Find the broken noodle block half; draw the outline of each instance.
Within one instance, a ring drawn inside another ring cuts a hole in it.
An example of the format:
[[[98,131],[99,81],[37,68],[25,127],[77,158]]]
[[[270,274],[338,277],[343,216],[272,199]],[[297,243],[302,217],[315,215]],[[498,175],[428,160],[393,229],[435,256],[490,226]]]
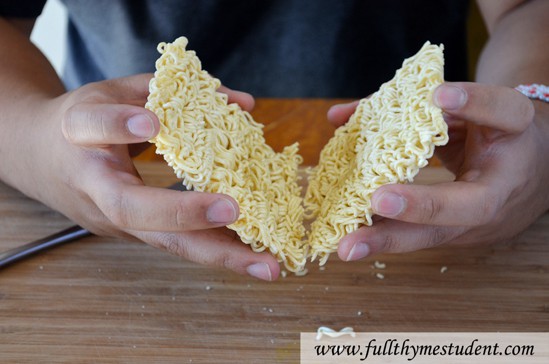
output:
[[[447,125],[443,119],[442,111],[432,103],[432,94],[435,88],[443,82],[443,46],[436,46],[427,42],[416,55],[405,60],[393,79],[382,85],[380,89],[370,97],[361,100],[356,110],[347,123],[336,131],[334,136],[322,150],[319,165],[314,168],[309,176],[309,184],[304,201],[307,218],[315,218],[308,237],[311,259],[319,258],[321,265],[325,263],[331,253],[336,251],[340,239],[364,225],[372,225],[372,215],[371,198],[374,191],[384,184],[412,182],[421,167],[425,167],[433,154],[435,146],[445,145],[448,140]]]
[[[159,134],[150,141],[156,144],[157,153],[162,155],[188,189],[213,193],[222,193],[232,196],[240,205],[240,215],[237,221],[227,227],[237,232],[242,241],[250,245],[255,252],[269,251],[292,272],[303,272],[307,254],[303,239],[305,232],[303,225],[304,210],[302,204],[301,189],[298,185],[298,167],[302,160],[298,153],[297,143],[285,148],[282,153],[275,153],[265,142],[261,124],[255,122],[249,113],[244,111],[236,104],[227,104],[227,95],[215,91],[220,87],[220,81],[212,77],[201,68],[201,64],[194,51],[186,50],[188,39],[181,37],[171,43],[160,43],[157,50],[162,54],[156,62],[156,71],[150,83],[150,93],[146,107],[158,116],[162,127]]]

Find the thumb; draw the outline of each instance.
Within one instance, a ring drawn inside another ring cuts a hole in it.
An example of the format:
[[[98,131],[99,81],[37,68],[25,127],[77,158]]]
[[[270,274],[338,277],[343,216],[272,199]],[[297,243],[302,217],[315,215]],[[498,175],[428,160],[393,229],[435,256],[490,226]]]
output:
[[[356,100],[348,103],[342,104],[337,104],[333,106],[328,110],[327,117],[329,122],[334,126],[339,127],[345,124],[349,119],[355,111],[360,101]]]
[[[142,107],[132,105],[108,104],[78,103],[69,108],[65,113],[62,122],[62,131],[66,140],[75,145],[88,146],[99,146],[113,144],[123,144],[140,143],[149,140],[157,134],[160,128],[159,120],[154,113]]]
[[[534,116],[534,107],[531,101],[526,97],[512,88],[499,86],[467,82],[447,82],[437,87],[433,95],[433,102],[452,117],[460,120],[464,120],[501,131],[509,133],[519,133],[523,131],[532,123]]]
[[[109,95],[120,103],[132,104],[142,106],[144,105],[149,94],[149,83],[153,76],[150,72],[146,74],[140,74],[126,77],[110,79],[101,82],[109,92]]]

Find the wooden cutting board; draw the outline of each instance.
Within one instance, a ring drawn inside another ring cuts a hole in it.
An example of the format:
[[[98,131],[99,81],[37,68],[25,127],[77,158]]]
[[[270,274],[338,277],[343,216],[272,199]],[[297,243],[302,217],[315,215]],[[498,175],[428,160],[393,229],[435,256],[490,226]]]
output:
[[[36,362],[63,363],[117,362],[142,363],[296,363],[299,359],[299,332],[316,331],[321,324],[338,330],[349,325],[357,331],[549,331],[549,216],[547,214],[513,242],[491,246],[458,248],[440,248],[402,255],[384,255],[354,263],[344,263],[333,257],[323,271],[313,264],[305,277],[287,276],[269,284],[219,269],[212,269],[188,262],[143,244],[110,238],[90,237],[44,253],[0,271],[0,362],[11,363]],[[71,224],[64,217],[0,183],[0,250],[4,250],[52,233]],[[138,167],[149,185],[166,186],[175,181],[171,171],[163,163],[143,163]],[[419,179],[428,184],[448,177],[440,168],[427,168]],[[373,269],[376,260],[386,264],[385,270]],[[383,273],[384,279],[377,278],[375,273]]]

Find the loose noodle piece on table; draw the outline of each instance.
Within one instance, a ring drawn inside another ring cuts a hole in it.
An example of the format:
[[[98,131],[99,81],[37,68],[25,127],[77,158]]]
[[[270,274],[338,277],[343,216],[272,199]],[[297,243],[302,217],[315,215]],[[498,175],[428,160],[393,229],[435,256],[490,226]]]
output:
[[[314,168],[309,176],[309,184],[304,201],[307,218],[315,218],[308,236],[311,259],[320,258],[321,265],[326,262],[330,254],[336,251],[340,239],[364,225],[372,225],[371,196],[376,189],[385,184],[412,182],[419,170],[428,164],[427,159],[433,155],[434,147],[446,144],[448,140],[447,126],[442,117],[442,111],[431,102],[433,90],[443,82],[443,47],[426,42],[419,52],[405,61],[392,80],[382,85],[380,89],[370,97],[361,100],[355,112],[344,126],[337,129],[334,136],[322,150],[319,165]]]
[[[155,64],[157,70],[150,84],[150,93],[146,107],[157,115],[161,124],[160,133],[150,141],[156,143],[157,153],[162,154],[186,187],[198,191],[227,194],[235,198],[240,207],[240,218],[228,227],[238,233],[243,242],[250,244],[253,250],[257,252],[268,250],[284,263],[287,269],[294,272],[303,272],[307,254],[303,239],[305,232],[303,221],[304,210],[302,205],[301,190],[298,184],[298,167],[303,159],[297,154],[298,144],[285,147],[282,153],[275,153],[265,142],[261,125],[253,120],[250,114],[244,111],[236,104],[227,104],[227,95],[217,92],[221,82],[201,69],[201,64],[194,51],[186,50],[188,39],[181,37],[171,43],[160,43],[157,50],[162,54]]]

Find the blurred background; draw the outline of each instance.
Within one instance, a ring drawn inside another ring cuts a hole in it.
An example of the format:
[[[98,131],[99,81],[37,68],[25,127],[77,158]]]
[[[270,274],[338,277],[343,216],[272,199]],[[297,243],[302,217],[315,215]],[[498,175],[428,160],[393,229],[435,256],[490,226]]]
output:
[[[47,57],[53,65],[58,74],[61,74],[64,64],[64,59],[66,52],[65,40],[67,23],[67,12],[60,0],[48,0],[42,13],[38,19],[31,35],[31,40]]]
[[[62,73],[63,64],[66,50],[64,40],[65,40],[67,20],[67,12],[60,0],[48,0],[42,14],[38,19],[32,34],[31,39],[43,52],[48,58],[58,73]],[[487,36],[486,30],[476,4],[475,0],[469,0],[471,4],[468,25],[468,37],[469,77],[470,81],[474,79],[475,65],[481,49],[486,40]]]

